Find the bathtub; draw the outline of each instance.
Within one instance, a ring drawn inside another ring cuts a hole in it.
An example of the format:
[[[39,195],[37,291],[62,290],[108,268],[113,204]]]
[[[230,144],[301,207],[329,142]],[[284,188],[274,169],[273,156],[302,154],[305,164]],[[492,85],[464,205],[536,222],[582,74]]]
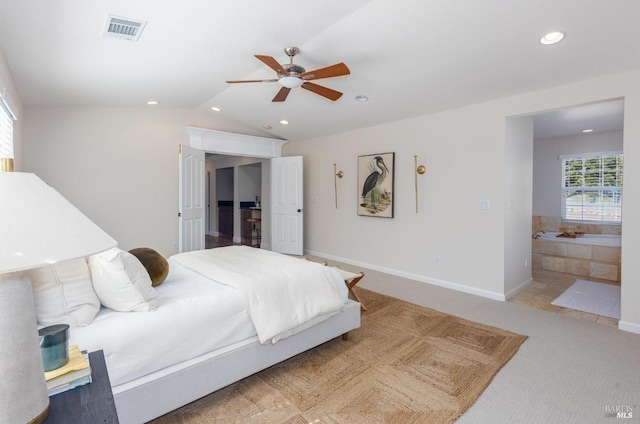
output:
[[[563,237],[556,237],[560,232],[547,232],[532,240],[532,270],[552,271],[574,275],[578,278],[590,280],[595,279],[601,279],[619,283],[621,272],[621,236],[608,234],[582,234],[575,238]]]
[[[576,238],[566,237],[557,237],[561,232],[548,232],[544,234],[540,233],[538,239],[543,240],[547,240],[568,243],[597,246],[621,247],[621,235],[601,234],[579,234]]]

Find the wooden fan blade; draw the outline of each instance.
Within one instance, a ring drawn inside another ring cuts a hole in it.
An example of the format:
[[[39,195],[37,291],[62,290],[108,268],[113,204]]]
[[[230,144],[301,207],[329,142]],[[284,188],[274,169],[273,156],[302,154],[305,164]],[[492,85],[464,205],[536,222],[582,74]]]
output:
[[[276,82],[279,80],[277,79],[264,79],[262,80],[230,80],[225,82],[228,83],[246,83],[265,82]]]
[[[291,89],[286,87],[282,87],[273,99],[272,102],[281,102],[285,101]]]
[[[334,101],[338,100],[342,95],[343,93],[322,86],[309,82],[305,82],[301,87],[307,90],[315,93]]]
[[[339,63],[334,65],[323,68],[318,69],[311,71],[305,72],[300,75],[303,79],[308,80],[327,78],[346,75],[350,74],[349,68],[343,63]]]
[[[282,65],[277,62],[274,58],[270,56],[260,55],[254,55],[255,57],[261,61],[274,70],[279,74],[288,76],[289,74],[282,66]]]

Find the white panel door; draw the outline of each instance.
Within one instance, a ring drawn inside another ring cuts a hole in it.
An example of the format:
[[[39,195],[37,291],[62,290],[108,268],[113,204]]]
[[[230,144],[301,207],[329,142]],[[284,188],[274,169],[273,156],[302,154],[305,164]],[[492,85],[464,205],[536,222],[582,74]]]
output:
[[[204,249],[205,245],[205,173],[204,163],[205,159],[205,152],[185,145],[180,145],[179,174],[179,252],[184,252]]]
[[[300,155],[295,157],[271,158],[271,249],[277,252],[296,255],[303,255],[303,159]]]

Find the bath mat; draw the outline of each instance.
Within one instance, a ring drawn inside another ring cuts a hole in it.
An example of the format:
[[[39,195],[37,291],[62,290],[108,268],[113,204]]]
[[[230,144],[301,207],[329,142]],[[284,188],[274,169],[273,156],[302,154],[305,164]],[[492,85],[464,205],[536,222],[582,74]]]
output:
[[[621,292],[619,286],[582,280],[577,280],[573,285],[551,303],[554,305],[586,312],[618,319],[620,319]]]

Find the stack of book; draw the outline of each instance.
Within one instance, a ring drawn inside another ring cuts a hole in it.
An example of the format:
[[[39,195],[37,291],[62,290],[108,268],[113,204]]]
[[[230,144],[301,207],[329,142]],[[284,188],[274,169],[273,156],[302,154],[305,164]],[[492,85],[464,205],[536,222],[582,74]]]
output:
[[[69,347],[69,361],[64,366],[44,373],[45,375],[49,397],[86,384],[91,383],[91,369],[88,357],[88,353],[85,351],[81,352],[76,344]]]

